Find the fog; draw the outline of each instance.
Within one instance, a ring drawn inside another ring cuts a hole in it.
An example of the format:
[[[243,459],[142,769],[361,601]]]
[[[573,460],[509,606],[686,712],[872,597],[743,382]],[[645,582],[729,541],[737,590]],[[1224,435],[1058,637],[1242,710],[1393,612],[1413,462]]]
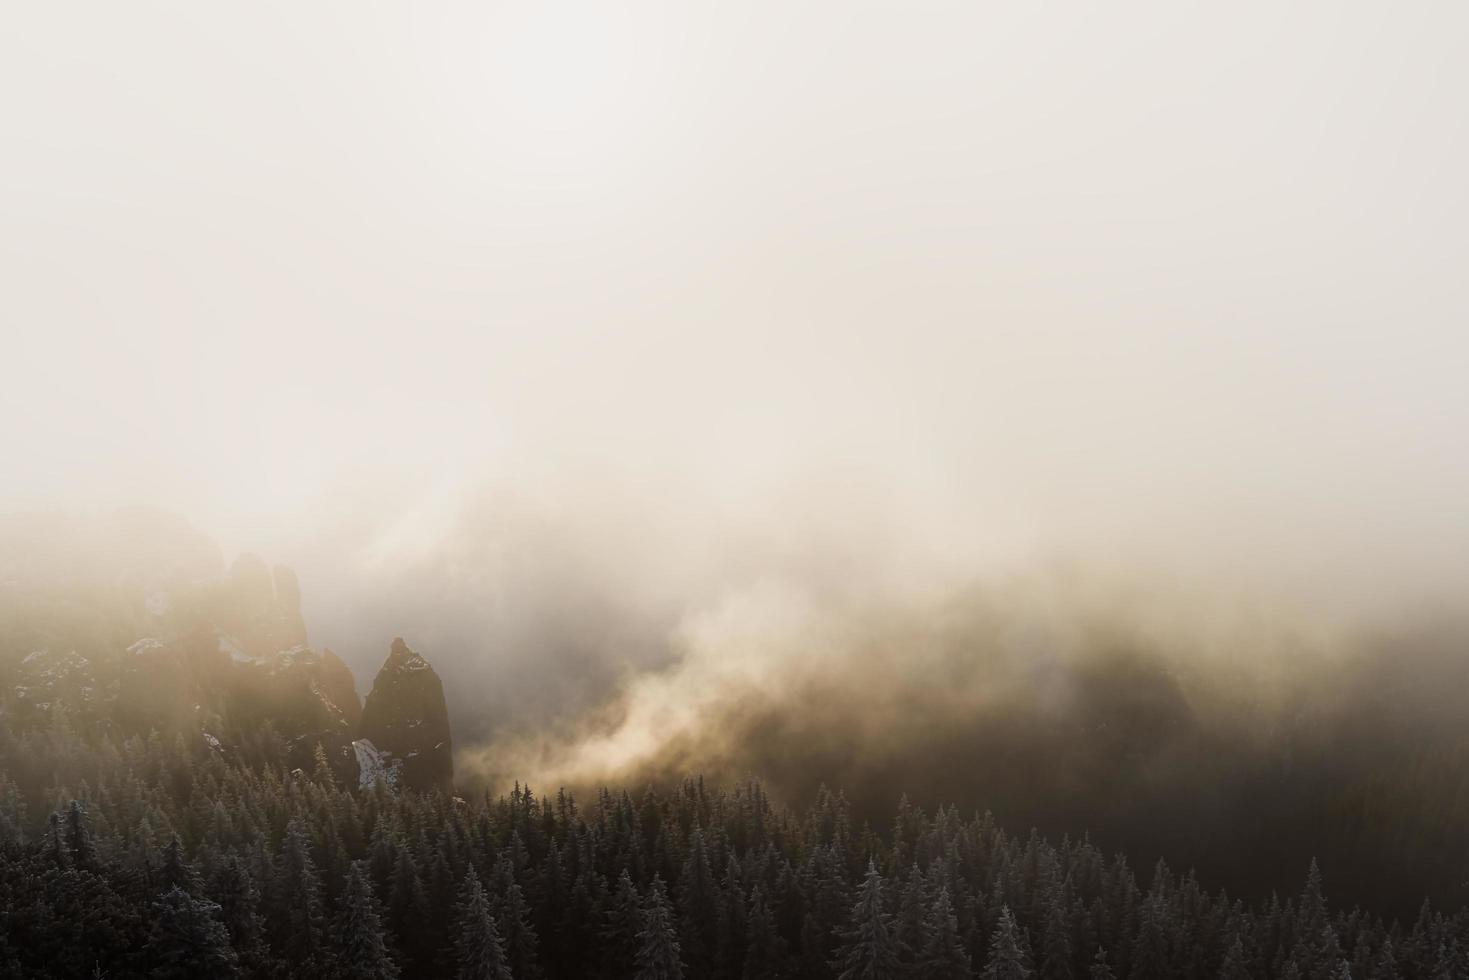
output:
[[[1469,337],[1465,10],[1452,4],[1232,5],[1214,12],[1154,2],[1117,9],[670,4],[625,10],[560,4],[256,5],[230,11],[149,4],[36,5],[11,11],[0,47],[1,502],[7,511],[87,512],[140,502],[185,516],[233,554],[253,550],[298,569],[312,641],[341,651],[364,686],[396,634],[426,652],[447,682],[463,771],[487,780],[586,781],[629,773],[780,766],[780,745],[844,741],[828,778],[846,782],[910,744],[894,717],[975,718],[998,703],[1063,714],[1074,705],[1047,666],[1110,646],[1251,667],[1229,692],[1266,714],[1291,677],[1359,649],[1373,629],[1461,611],[1469,566]],[[1188,685],[1179,694],[1201,718],[1221,708]]]

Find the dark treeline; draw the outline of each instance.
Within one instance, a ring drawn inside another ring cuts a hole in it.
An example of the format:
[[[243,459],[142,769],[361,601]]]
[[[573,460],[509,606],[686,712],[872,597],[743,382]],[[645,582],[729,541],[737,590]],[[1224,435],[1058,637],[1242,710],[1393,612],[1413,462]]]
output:
[[[1328,905],[1316,864],[1303,855],[1300,893],[1247,905],[1163,864],[1141,871],[1084,838],[1055,840],[1007,832],[986,815],[966,817],[953,807],[930,813],[903,800],[888,826],[858,825],[842,797],[823,790],[804,814],[774,805],[757,782],[718,792],[693,779],[666,793],[601,792],[585,802],[519,788],[505,796],[473,798],[338,786],[322,756],[315,772],[285,771],[282,745],[267,731],[229,761],[202,738],[81,736],[60,712],[50,726],[18,733],[0,726],[0,835],[0,906],[5,912],[0,974],[21,977],[776,977],[1215,978],[1441,978],[1469,976],[1469,913],[1446,916],[1427,906],[1410,926]]]

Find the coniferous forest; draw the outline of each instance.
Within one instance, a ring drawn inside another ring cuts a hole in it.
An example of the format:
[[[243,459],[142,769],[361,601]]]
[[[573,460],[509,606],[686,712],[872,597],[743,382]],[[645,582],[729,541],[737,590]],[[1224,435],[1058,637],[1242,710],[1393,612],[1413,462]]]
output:
[[[1013,807],[1013,783],[956,803],[904,795],[926,765],[972,766],[1021,747],[1032,731],[1017,720],[949,753],[866,782],[861,805],[818,778],[800,801],[753,778],[648,775],[641,783],[586,791],[509,784],[503,789],[454,770],[454,733],[439,670],[401,638],[392,641],[364,699],[343,659],[309,645],[295,572],[243,554],[222,571],[214,548],[150,516],[136,533],[196,562],[185,575],[116,571],[90,551],[72,566],[101,570],[99,580],[34,577],[0,595],[0,977],[783,978],[1282,978],[1439,980],[1469,975],[1469,911],[1423,898],[1452,875],[1458,856],[1438,828],[1454,806],[1421,807],[1377,784],[1382,806],[1341,823],[1334,839],[1309,809],[1287,820],[1277,798],[1249,797],[1283,841],[1355,839],[1375,855],[1402,854],[1403,872],[1390,877],[1361,864],[1352,900],[1331,901],[1332,864],[1289,842],[1292,865],[1261,876],[1261,858],[1225,836],[1234,808],[1200,814],[1208,823],[1170,826],[1170,841],[1193,838],[1210,857],[1255,864],[1254,891],[1236,894],[1168,856],[1132,859],[1082,825],[1044,834],[991,816],[983,798]],[[1453,760],[1408,770],[1400,782],[1440,799],[1463,779]],[[1098,773],[1136,787],[1150,756],[1092,755]],[[1298,754],[1293,779],[1331,789],[1328,769]],[[1138,715],[1141,680],[1114,668],[1107,675]],[[1131,745],[1170,745],[1165,729],[1153,726]],[[1176,777],[1162,800],[1185,798],[1197,783]],[[1115,724],[1074,730],[1076,745],[1118,729]],[[876,784],[891,787],[893,811],[869,803]],[[1367,737],[1389,730],[1361,713]],[[1431,853],[1445,868],[1435,876],[1423,871]],[[1074,803],[1108,798],[1094,785]],[[1399,804],[1398,823],[1373,819]]]
[[[1469,975],[1469,914],[1425,906],[1413,923],[1392,922],[1329,902],[1328,870],[1307,863],[1298,892],[1246,904],[1166,865],[1140,869],[1083,837],[1049,840],[952,807],[928,812],[904,800],[884,827],[856,822],[842,797],[825,790],[801,813],[773,805],[757,782],[717,789],[691,779],[667,792],[605,790],[586,800],[519,787],[506,795],[468,798],[390,787],[384,779],[359,789],[342,787],[320,748],[311,771],[292,769],[270,740],[229,762],[200,738],[87,738],[62,713],[42,730],[0,733],[5,760],[56,777],[41,792],[8,776],[0,786],[0,907],[7,911],[0,947],[0,975],[21,977],[648,978],[705,977],[967,978],[1385,978],[1433,980]]]

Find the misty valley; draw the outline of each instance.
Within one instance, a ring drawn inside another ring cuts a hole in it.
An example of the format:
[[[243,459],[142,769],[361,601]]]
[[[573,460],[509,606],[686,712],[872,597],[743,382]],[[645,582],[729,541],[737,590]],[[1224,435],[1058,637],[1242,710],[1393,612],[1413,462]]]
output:
[[[1264,662],[1172,649],[1166,632],[1084,617],[1044,633],[1005,614],[1020,596],[955,595],[926,622],[861,623],[876,645],[813,672],[785,670],[775,693],[700,696],[707,728],[679,723],[672,703],[650,750],[596,773],[594,748],[639,713],[637,685],[608,688],[608,704],[578,723],[547,709],[545,726],[578,731],[583,759],[573,781],[540,786],[521,734],[483,735],[456,684],[454,651],[415,650],[405,638],[382,637],[368,688],[326,643],[311,644],[296,573],[247,554],[225,564],[216,545],[177,520],[146,511],[81,522],[32,517],[4,525],[0,627],[0,974],[21,977],[412,977],[1435,978],[1469,976],[1468,850],[1469,760],[1461,702],[1469,676],[1462,630],[1449,620],[1378,635],[1263,679]],[[677,662],[645,667],[650,677],[677,675]]]

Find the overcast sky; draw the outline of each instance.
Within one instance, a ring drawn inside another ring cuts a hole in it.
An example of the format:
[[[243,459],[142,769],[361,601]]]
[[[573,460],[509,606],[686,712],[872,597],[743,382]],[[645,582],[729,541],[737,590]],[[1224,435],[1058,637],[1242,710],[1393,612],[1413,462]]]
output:
[[[369,562],[434,540],[475,487],[506,486],[574,527],[588,513],[655,514],[663,545],[714,521],[827,523],[833,537],[882,518],[917,549],[962,565],[1060,550],[1088,559],[1267,568],[1283,579],[1339,578],[1392,592],[1445,592],[1469,569],[1469,7],[1451,3],[1013,4],[154,3],[10,3],[0,38],[0,499],[7,508],[149,501],[183,513],[234,547]]]

